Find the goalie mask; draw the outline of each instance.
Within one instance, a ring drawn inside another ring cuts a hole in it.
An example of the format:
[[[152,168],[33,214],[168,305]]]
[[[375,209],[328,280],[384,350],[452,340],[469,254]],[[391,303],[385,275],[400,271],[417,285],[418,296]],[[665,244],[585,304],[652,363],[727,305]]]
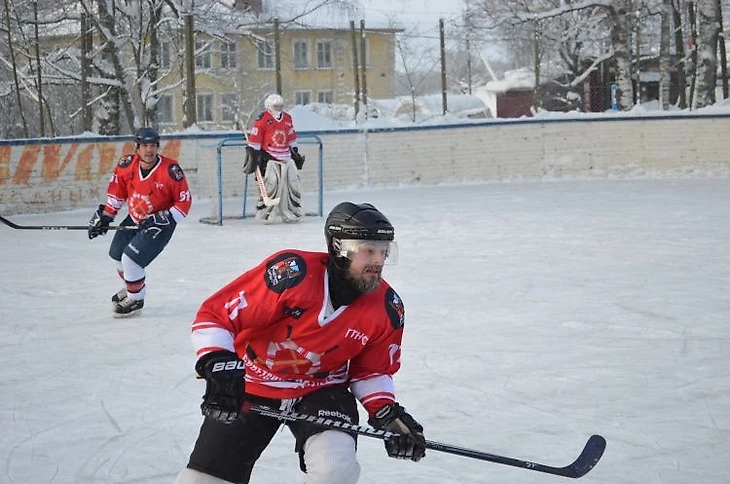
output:
[[[284,100],[282,96],[278,94],[270,94],[265,100],[264,104],[266,109],[273,115],[278,117],[283,111],[284,107]]]

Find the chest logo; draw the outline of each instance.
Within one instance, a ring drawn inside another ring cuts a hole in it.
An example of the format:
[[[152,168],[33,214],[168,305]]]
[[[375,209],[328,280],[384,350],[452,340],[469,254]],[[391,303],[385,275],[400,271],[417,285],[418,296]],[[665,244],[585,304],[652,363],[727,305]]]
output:
[[[153,206],[148,196],[137,193],[134,193],[130,198],[128,205],[129,212],[134,220],[139,221],[147,217],[148,214],[153,212]]]
[[[266,367],[275,372],[281,373],[298,374],[307,374],[312,375],[319,371],[321,363],[321,355],[298,346],[293,340],[287,340],[280,342],[270,342],[267,352],[267,358],[265,362]]]

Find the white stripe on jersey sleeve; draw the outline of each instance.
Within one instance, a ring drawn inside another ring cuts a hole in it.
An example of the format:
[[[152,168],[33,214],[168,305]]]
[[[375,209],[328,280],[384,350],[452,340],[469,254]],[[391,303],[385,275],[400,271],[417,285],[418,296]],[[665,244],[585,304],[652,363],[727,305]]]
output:
[[[355,397],[364,405],[369,401],[375,399],[385,399],[395,401],[395,392],[393,378],[389,375],[379,375],[374,377],[356,381],[351,384],[350,388]]]
[[[198,322],[193,324],[191,337],[194,348],[198,357],[204,354],[217,349],[223,349],[235,352],[233,333],[210,322]]]

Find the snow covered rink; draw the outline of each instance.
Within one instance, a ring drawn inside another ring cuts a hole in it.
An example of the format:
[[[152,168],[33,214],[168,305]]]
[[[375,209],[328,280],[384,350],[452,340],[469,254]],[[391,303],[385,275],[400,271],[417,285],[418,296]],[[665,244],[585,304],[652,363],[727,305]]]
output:
[[[406,316],[402,369],[395,377],[399,400],[425,428],[426,439],[556,466],[570,464],[593,432],[609,441],[602,461],[579,482],[587,484],[719,484],[729,480],[726,459],[730,450],[730,178],[543,181],[325,192],[325,212],[342,200],[373,203],[393,221],[400,250],[398,265],[386,267],[385,276],[405,300]],[[0,353],[0,484],[168,484],[186,463],[202,419],[198,408],[205,383],[195,379],[189,326],[200,303],[215,290],[275,250],[288,247],[323,250],[323,218],[309,217],[299,225],[259,225],[254,220],[228,221],[222,227],[199,224],[198,218],[210,214],[209,202],[195,201],[190,219],[180,226],[168,248],[149,268],[146,305],[141,316],[126,320],[112,319],[109,297],[121,286],[107,253],[112,234],[89,241],[84,231],[32,231],[0,226],[0,328],[3,344]],[[381,441],[360,437],[361,483],[478,484],[558,484],[569,479],[432,451],[419,464],[388,459]],[[302,483],[293,438],[284,428],[256,465],[253,484]],[[9,218],[19,224],[86,224],[95,207],[84,210]]]

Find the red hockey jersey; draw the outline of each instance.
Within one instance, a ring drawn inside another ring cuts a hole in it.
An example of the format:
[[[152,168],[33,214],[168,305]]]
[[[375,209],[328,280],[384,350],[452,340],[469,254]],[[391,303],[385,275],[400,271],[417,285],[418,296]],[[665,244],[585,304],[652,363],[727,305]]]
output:
[[[192,340],[198,357],[215,350],[226,349],[235,352],[246,361],[246,393],[277,399],[298,398],[327,385],[349,384],[353,393],[371,414],[384,405],[395,401],[392,376],[400,367],[401,343],[405,313],[403,304],[397,293],[384,280],[376,291],[359,296],[352,304],[332,311],[327,280],[326,253],[285,250],[274,254],[215,293],[202,303],[192,326]]]
[[[296,134],[291,116],[284,111],[278,121],[269,111],[265,111],[256,119],[248,136],[248,144],[255,150],[264,150],[277,160],[284,162],[288,161],[291,157],[290,148],[297,147]]]
[[[149,215],[161,210],[169,209],[177,223],[187,215],[192,205],[192,197],[183,171],[176,161],[158,154],[159,162],[146,177],[142,176],[139,160],[139,156],[135,154],[124,157],[120,160],[113,173],[107,189],[107,200],[105,211],[115,216],[126,201],[129,213],[133,220],[138,223]]]

